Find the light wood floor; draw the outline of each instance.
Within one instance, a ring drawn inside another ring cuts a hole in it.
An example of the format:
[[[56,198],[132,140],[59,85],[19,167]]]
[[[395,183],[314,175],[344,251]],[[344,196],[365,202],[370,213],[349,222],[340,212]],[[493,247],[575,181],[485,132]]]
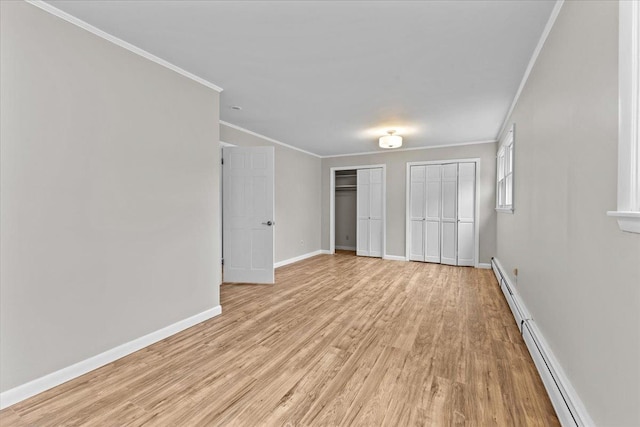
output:
[[[323,255],[276,270],[276,286],[227,284],[221,287],[223,314],[120,360],[0,412],[0,425],[167,425],[321,425],[406,426],[475,425],[479,426],[558,425],[556,416],[491,271],[356,257],[345,252],[333,256]]]

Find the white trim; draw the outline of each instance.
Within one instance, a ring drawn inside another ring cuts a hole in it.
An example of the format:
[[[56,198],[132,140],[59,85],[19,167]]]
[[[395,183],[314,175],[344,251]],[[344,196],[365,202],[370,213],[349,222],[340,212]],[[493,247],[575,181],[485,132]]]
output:
[[[507,123],[516,105],[533,68],[542,49],[558,16],[564,2],[564,0],[557,0],[540,37],[537,45],[531,57],[520,84],[509,109],[504,119],[501,127],[496,138],[499,140],[501,135],[503,134],[507,126]]]
[[[640,4],[638,0],[632,1],[621,1],[619,7],[619,110],[618,175],[617,210],[608,212],[609,216],[616,217],[621,230],[640,234]]]
[[[219,123],[226,126],[236,130],[244,132],[249,134],[266,140],[275,144],[307,154],[319,158],[323,157],[319,155],[296,147],[282,142],[266,136],[231,123],[220,120]]]
[[[501,213],[506,213],[513,214],[514,212],[513,208],[497,208],[496,206],[495,211]]]
[[[85,30],[90,32],[99,37],[142,57],[158,64],[192,80],[214,90],[219,93],[223,91],[222,88],[175,65],[146,51],[123,40],[95,27],[90,24],[63,11],[42,0],[25,0],[26,2]]]
[[[493,143],[499,142],[496,140],[483,140],[485,141],[464,142],[460,143],[446,144],[433,146],[417,147],[397,149],[387,150],[382,151],[382,150],[375,151],[333,155],[319,156],[322,158],[331,158],[344,157],[366,155],[379,154],[383,154],[396,152],[403,151],[413,151],[418,150],[433,149],[455,147],[473,145]]]
[[[466,159],[452,159],[425,161],[409,162],[406,163],[405,198],[405,260],[409,262],[410,250],[410,208],[409,204],[410,194],[410,170],[411,166],[433,165],[439,165],[455,163],[475,163],[475,207],[474,230],[475,249],[474,260],[474,267],[478,268],[479,264],[479,211],[480,205],[479,201],[480,189],[480,176],[481,158],[468,158]]]
[[[330,234],[329,238],[330,242],[328,254],[335,254],[335,171],[346,170],[368,169],[377,168],[382,168],[383,176],[382,188],[383,214],[383,225],[382,258],[386,256],[386,186],[386,164],[375,164],[371,165],[331,167],[330,169]]]
[[[482,269],[492,269],[492,267],[490,263],[478,263],[477,268]]]
[[[336,245],[335,248],[337,250],[355,251],[356,251],[357,248],[356,247],[348,246],[340,246]]]
[[[220,140],[219,142],[220,146],[225,147],[234,147],[237,145],[229,143],[228,143]]]
[[[623,231],[635,233],[640,233],[640,212],[630,212],[614,211],[610,211],[606,214],[609,216],[616,217],[619,227]]]
[[[497,258],[493,258],[494,273],[504,292],[504,285],[508,285],[512,301],[510,307],[514,304],[522,317],[521,324],[517,326],[521,329],[521,333],[541,378],[562,426],[591,426],[595,425],[581,400],[552,351],[542,333],[538,328],[535,321],[531,316],[529,312],[508,275],[504,274],[505,270]],[[504,293],[506,299],[508,293]]]
[[[401,261],[405,262],[407,261],[405,257],[406,256],[389,255],[385,255],[382,259],[396,261]]]
[[[200,313],[128,342],[89,358],[6,391],[0,394],[0,409],[3,409],[28,398],[71,380],[153,344],[195,325],[217,316],[221,314],[223,308],[219,305]]]
[[[312,252],[301,255],[281,261],[274,263],[274,268],[278,268],[284,266],[297,262],[316,256],[322,254],[326,253],[326,251],[318,250],[313,252]]]

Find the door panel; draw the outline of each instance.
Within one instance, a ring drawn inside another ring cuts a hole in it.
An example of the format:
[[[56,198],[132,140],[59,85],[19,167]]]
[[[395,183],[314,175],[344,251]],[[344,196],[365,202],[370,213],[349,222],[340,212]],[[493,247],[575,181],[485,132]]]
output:
[[[382,238],[383,232],[381,219],[370,219],[369,222],[369,236],[370,241],[369,243],[370,247],[369,256],[374,257],[382,257]]]
[[[458,256],[457,265],[464,266],[474,266],[474,254],[475,250],[474,227],[474,223],[464,223],[460,222],[458,225]]]
[[[357,255],[368,256],[370,251],[369,248],[369,228],[370,206],[370,173],[368,169],[359,169],[357,172],[357,233],[357,247],[356,251]]]
[[[441,201],[442,205],[441,246],[441,260],[442,264],[457,265],[457,184],[458,164],[446,164],[442,166],[442,197]]]
[[[424,228],[425,224],[425,221],[419,220],[412,220],[410,227],[411,227],[410,232],[410,254],[409,259],[413,261],[425,261],[425,253],[424,238],[425,232]]]
[[[441,261],[440,244],[440,234],[442,211],[442,205],[441,201],[442,193],[442,169],[441,165],[430,165],[426,167],[427,182],[426,191],[426,204],[425,251],[425,261],[438,263]]]
[[[475,163],[459,163],[458,192],[458,265],[471,266],[475,265],[475,207],[476,203],[475,196]]]
[[[263,225],[263,222],[274,221],[274,149],[270,147],[223,147],[223,156],[225,160],[223,167],[223,228],[224,278],[225,282],[263,283],[274,283],[274,269],[273,265],[274,247],[274,226]]]
[[[372,169],[358,169],[357,174],[357,215],[358,219],[357,240],[357,255],[381,257],[383,250],[383,218],[384,214],[383,209],[384,204],[382,191],[383,187],[383,179],[382,168],[374,168]]]
[[[369,226],[369,222],[368,217],[365,219],[358,219],[357,226],[357,247],[356,254],[360,256],[369,256],[369,233],[370,235]]]
[[[456,253],[456,245],[457,241],[456,236],[456,222],[443,222],[442,225],[441,258],[441,264],[455,265],[457,264]]]
[[[426,174],[426,166],[410,166],[410,198],[409,202],[410,208],[410,249],[409,260],[424,261],[425,257],[424,246],[425,248],[425,214],[426,202],[425,198]]]

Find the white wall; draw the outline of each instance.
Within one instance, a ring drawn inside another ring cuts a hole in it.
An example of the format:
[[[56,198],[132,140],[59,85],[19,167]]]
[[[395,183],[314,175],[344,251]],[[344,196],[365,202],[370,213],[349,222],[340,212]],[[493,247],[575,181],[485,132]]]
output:
[[[220,274],[213,261],[219,259],[218,198],[219,187],[218,120],[218,93],[23,2],[0,2],[1,56],[0,137],[1,141],[0,338],[0,390],[2,392],[219,305]]]
[[[417,150],[383,152],[376,154],[322,158],[322,248],[328,251],[330,234],[330,167],[336,167],[387,164],[386,181],[386,255],[405,256],[406,166],[407,162],[472,158],[480,158],[480,192],[479,196],[480,207],[479,216],[480,252],[479,262],[488,264],[495,253],[495,169],[496,143],[487,143],[453,147]]]
[[[514,214],[497,214],[497,255],[508,272],[517,267],[519,274],[515,283],[522,298],[596,424],[603,426],[638,426],[640,420],[640,235],[621,232],[614,218],[608,217],[605,212],[616,209],[618,114],[617,110],[618,4],[610,1],[568,2],[564,4],[509,121],[516,122]]]
[[[220,140],[238,146],[274,146],[275,153],[275,263],[320,250],[320,158],[272,142],[260,137],[220,123]]]

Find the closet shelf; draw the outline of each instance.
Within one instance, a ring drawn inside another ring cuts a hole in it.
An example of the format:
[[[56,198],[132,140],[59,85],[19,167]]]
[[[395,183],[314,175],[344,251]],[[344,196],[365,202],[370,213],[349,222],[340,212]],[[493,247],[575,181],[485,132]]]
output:
[[[356,189],[357,187],[357,185],[336,185],[335,187],[336,191],[338,189]]]
[[[357,177],[357,174],[336,174],[336,178],[340,178],[353,177]]]

